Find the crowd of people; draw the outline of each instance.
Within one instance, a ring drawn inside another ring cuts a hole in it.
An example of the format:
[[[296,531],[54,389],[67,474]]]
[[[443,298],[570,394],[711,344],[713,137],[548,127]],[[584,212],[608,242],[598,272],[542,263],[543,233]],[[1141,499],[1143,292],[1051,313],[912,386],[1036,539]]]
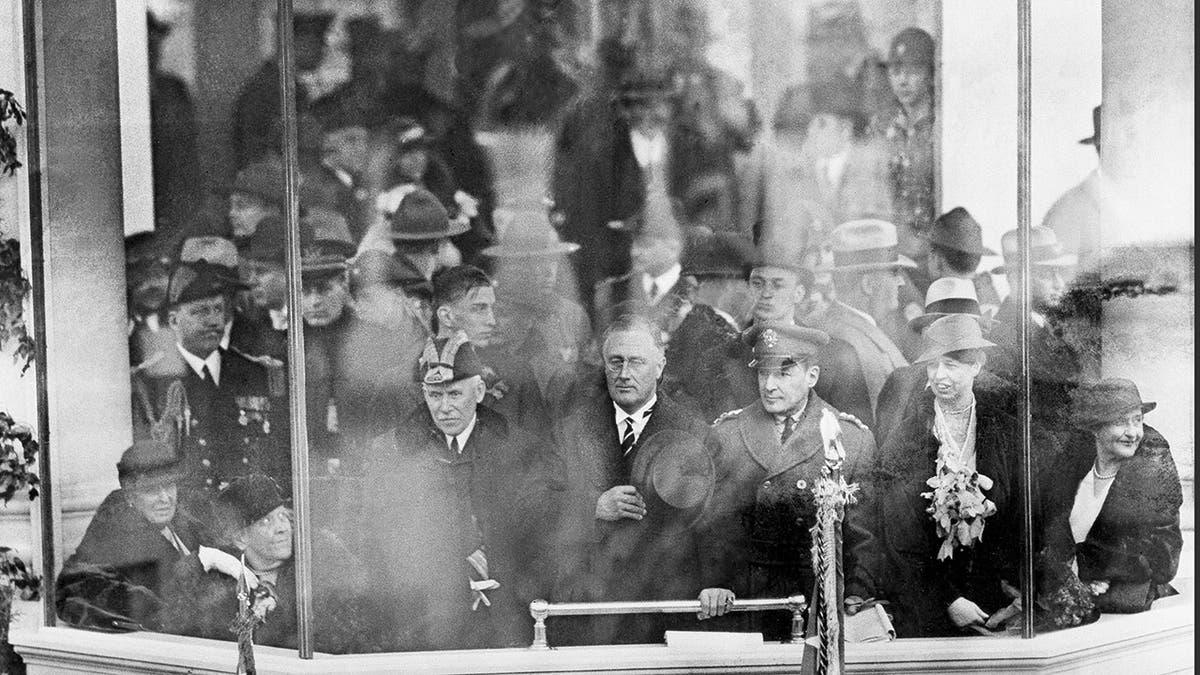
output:
[[[922,29],[900,31],[883,63],[895,97],[891,110],[868,119],[857,82],[836,77],[790,89],[773,119],[774,146],[756,154],[756,107],[718,72],[692,59],[649,73],[620,42],[601,42],[601,75],[588,87],[563,87],[548,203],[499,209],[491,166],[460,110],[421,87],[419,56],[368,21],[350,30],[354,79],[301,110],[301,316],[287,315],[283,193],[273,61],[248,84],[237,110],[239,172],[225,193],[225,228],[201,233],[184,229],[169,260],[139,254],[159,232],[128,241],[134,442],[116,465],[120,487],[105,500],[57,580],[57,614],[68,625],[231,639],[240,582],[266,589],[275,606],[255,636],[261,644],[296,646],[291,411],[302,409],[310,470],[314,635],[320,652],[392,651],[528,645],[532,633],[528,602],[700,599],[700,614],[553,618],[554,644],[658,643],[666,629],[762,631],[768,640],[790,635],[790,616],[728,612],[733,599],[812,593],[813,487],[824,465],[820,419],[835,415],[846,454],[844,477],[860,489],[843,522],[846,614],[883,603],[900,638],[1002,632],[1020,616],[1021,514],[1020,314],[1014,297],[997,298],[989,271],[981,271],[982,227],[963,206],[937,214],[932,141],[934,42]],[[1180,555],[1180,483],[1166,440],[1142,420],[1154,408],[1128,379],[1098,379],[1066,326],[1062,300],[1077,259],[1059,245],[1055,229],[1034,227],[1030,264],[1034,527],[1039,625],[1068,628],[1108,611],[1138,612],[1169,593]],[[297,67],[314,68],[330,17],[297,17]],[[303,332],[304,391],[288,390],[289,330]],[[1013,289],[1021,282],[1015,229],[1002,237],[1003,270]]]

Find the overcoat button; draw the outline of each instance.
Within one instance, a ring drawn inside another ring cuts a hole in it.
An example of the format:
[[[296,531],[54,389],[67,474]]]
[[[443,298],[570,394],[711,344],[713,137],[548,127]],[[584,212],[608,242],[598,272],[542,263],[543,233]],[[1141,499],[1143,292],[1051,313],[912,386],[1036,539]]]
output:
[[[763,483],[763,488],[768,490],[771,486],[771,482],[772,481],[768,480]]]
[[[202,460],[202,462],[201,462],[203,466],[207,467],[211,466],[211,461],[207,458]]]

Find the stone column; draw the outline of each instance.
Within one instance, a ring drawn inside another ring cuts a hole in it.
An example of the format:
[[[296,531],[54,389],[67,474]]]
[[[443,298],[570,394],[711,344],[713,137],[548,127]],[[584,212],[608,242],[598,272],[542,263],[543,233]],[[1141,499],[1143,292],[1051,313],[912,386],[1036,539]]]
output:
[[[115,462],[131,440],[129,361],[126,327],[121,166],[122,162],[117,85],[118,71],[115,8],[110,0],[47,0],[43,3],[44,47],[42,55],[44,144],[44,221],[46,305],[46,346],[52,465],[55,476],[55,497],[63,515],[57,550],[68,553],[78,541],[94,507],[116,484]]]

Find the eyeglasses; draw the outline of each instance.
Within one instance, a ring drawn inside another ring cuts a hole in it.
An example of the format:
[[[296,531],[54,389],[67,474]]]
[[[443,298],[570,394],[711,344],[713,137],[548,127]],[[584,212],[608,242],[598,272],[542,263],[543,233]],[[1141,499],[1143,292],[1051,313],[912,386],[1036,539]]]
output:
[[[606,369],[613,374],[619,374],[627,364],[630,369],[640,369],[648,365],[649,361],[641,357],[633,357],[627,358],[616,356],[607,359],[605,363]]]

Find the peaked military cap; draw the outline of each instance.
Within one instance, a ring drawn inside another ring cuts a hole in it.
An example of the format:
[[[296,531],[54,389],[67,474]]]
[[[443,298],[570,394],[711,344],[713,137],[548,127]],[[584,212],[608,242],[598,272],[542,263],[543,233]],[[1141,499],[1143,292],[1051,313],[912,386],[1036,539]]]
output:
[[[168,306],[176,306],[180,304],[225,295],[239,289],[245,289],[249,287],[231,278],[227,270],[218,265],[202,260],[194,263],[180,263],[172,272],[168,283],[167,300]]]
[[[778,368],[793,365],[817,354],[830,340],[829,335],[820,330],[783,322],[764,322],[755,324],[743,331],[742,338],[745,343],[753,346],[754,359],[747,366],[754,368]]]

